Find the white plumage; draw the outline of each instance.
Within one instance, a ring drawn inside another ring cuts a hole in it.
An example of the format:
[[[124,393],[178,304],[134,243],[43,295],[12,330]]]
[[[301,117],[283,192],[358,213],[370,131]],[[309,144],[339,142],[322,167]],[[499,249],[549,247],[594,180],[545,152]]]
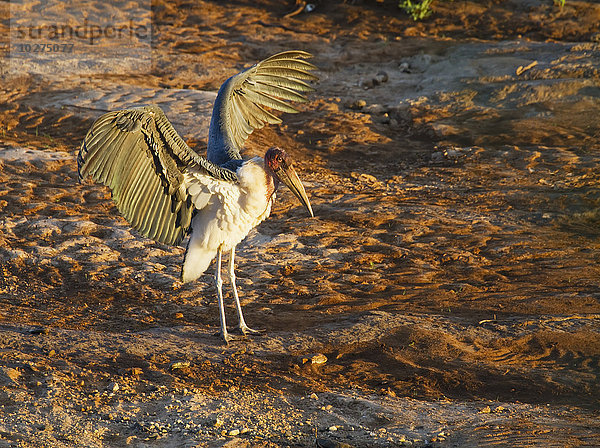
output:
[[[223,182],[217,181],[197,171],[192,171],[185,174],[184,181],[195,207],[203,211],[192,220],[190,238],[181,276],[184,282],[193,281],[203,274],[217,254],[219,247],[225,252],[235,248],[248,234],[254,228],[269,216],[275,197],[275,193],[269,198],[268,174],[265,170],[264,159],[257,157],[247,161],[236,171],[239,183]],[[273,187],[271,179],[271,191]]]
[[[278,184],[284,182],[313,216],[309,200],[286,152],[278,148],[270,148],[263,158],[242,159],[240,151],[249,134],[268,123],[280,123],[280,119],[263,107],[288,112],[297,112],[287,101],[307,101],[301,93],[313,90],[304,80],[318,79],[309,72],[317,67],[303,60],[311,55],[301,51],[288,51],[270,57],[228,79],[220,88],[213,110],[206,159],[193,151],[177,133],[160,108],[154,105],[107,113],[96,120],[83,141],[78,157],[79,179],[89,176],[110,187],[117,207],[134,228],[144,235],[166,244],[177,244],[190,233],[182,271],[183,282],[193,281],[205,272],[216,256],[215,278],[222,336],[227,342],[230,338],[227,329],[222,295],[221,256],[223,251],[228,251],[230,256],[228,273],[239,319],[238,327],[243,334],[255,332],[246,325],[237,292],[234,268],[235,248],[253,228],[269,216]]]

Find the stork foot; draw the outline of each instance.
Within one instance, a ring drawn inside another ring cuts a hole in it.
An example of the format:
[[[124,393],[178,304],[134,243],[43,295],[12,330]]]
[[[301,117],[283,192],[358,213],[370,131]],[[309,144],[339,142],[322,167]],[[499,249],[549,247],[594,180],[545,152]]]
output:
[[[234,338],[227,332],[219,331],[219,332],[214,334],[215,336],[219,336],[225,343],[227,346]]]
[[[256,330],[251,328],[246,325],[241,325],[240,324],[239,329],[243,335],[256,334],[264,334],[265,332],[265,330]]]

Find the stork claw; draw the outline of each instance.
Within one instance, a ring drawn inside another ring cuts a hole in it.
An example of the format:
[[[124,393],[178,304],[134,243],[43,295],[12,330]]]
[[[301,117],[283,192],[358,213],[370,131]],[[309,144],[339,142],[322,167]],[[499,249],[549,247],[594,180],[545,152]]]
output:
[[[239,330],[245,335],[254,334],[264,334],[265,332],[265,330],[256,330],[251,328],[244,324],[239,326]]]
[[[215,336],[219,336],[225,343],[227,345],[235,338],[228,332],[219,331],[218,333],[214,333]]]

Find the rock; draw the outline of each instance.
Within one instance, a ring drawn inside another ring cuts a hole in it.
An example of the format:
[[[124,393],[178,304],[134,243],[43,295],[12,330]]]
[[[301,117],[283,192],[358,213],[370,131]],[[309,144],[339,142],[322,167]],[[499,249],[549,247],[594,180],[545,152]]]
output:
[[[128,368],[125,372],[130,375],[137,376],[141,375],[143,373],[143,369],[139,367],[130,367],[132,368]]]
[[[221,427],[224,423],[224,421],[219,417],[217,417],[214,422],[213,425],[213,427],[217,428]]]
[[[349,108],[356,110],[359,110],[366,106],[367,104],[365,100],[360,99],[355,101],[349,105]]]
[[[325,355],[324,355],[320,353],[316,354],[312,354],[302,358],[302,364],[307,364],[305,363],[309,362],[312,364],[316,364],[318,365],[326,363],[328,359]]]
[[[383,71],[381,71],[377,73],[377,74],[373,79],[372,81],[374,85],[379,85],[388,81],[389,78],[387,73]]]
[[[7,367],[0,368],[0,384],[7,386],[10,385],[16,385],[18,380],[21,375],[19,371],[15,369]]]
[[[374,114],[382,114],[388,111],[386,107],[380,104],[372,104],[370,105],[364,109],[367,113]]]
[[[176,361],[172,362],[170,366],[170,370],[174,370],[186,368],[190,366],[190,362],[185,360],[180,360],[182,361]]]
[[[230,430],[228,433],[229,436],[236,436],[240,434],[240,430],[236,429],[232,429],[234,430]]]
[[[117,382],[111,382],[107,387],[107,391],[112,392],[116,392],[119,390],[119,386]]]

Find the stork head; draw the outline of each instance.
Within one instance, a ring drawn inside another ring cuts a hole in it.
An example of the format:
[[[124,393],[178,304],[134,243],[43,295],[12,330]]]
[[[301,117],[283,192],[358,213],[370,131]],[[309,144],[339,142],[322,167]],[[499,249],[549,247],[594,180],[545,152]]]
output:
[[[310,203],[304,188],[294,168],[290,156],[283,150],[277,147],[272,147],[266,152],[264,159],[266,168],[272,173],[275,178],[288,186],[288,187],[307,209],[311,216],[314,216]]]

